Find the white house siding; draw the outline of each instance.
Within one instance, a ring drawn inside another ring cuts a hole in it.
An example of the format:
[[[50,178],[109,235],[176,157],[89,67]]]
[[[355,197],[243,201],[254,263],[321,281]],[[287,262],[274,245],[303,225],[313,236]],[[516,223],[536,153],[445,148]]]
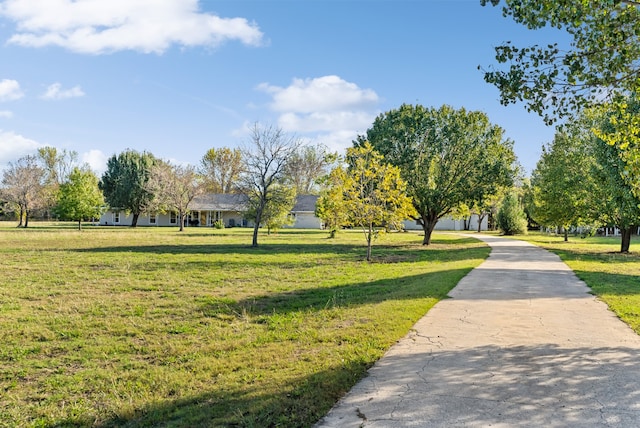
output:
[[[464,231],[464,220],[455,220],[450,217],[441,218],[436,224],[435,230]],[[408,220],[403,223],[406,230],[423,230],[422,226],[413,220]],[[478,215],[472,215],[470,220],[469,231],[478,231]],[[486,216],[482,219],[481,230],[485,231],[488,230],[488,217]]]
[[[287,228],[308,229],[322,229],[322,221],[312,212],[295,212],[295,221],[293,226],[287,226]]]

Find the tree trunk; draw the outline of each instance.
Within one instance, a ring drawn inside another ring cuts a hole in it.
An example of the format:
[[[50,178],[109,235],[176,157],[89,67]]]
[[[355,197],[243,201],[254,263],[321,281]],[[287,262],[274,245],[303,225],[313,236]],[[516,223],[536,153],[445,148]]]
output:
[[[131,227],[133,228],[137,227],[137,222],[139,217],[139,213],[133,213],[132,222]]]
[[[367,237],[367,261],[370,262],[371,262],[371,255],[372,235],[372,224],[369,224],[368,232]]]
[[[568,229],[567,227],[563,227],[564,235],[564,241],[567,242],[568,242]]]
[[[438,218],[434,216],[430,216],[429,218],[422,218],[423,228],[424,232],[423,245],[430,245],[431,241],[431,237],[432,233],[435,228]]]
[[[82,219],[78,220],[78,230],[81,231],[82,231],[81,224],[81,220]]]
[[[184,232],[184,225],[186,218],[186,213],[182,211],[179,211],[178,216],[180,224],[179,226],[179,230],[180,232]]]
[[[478,217],[478,228],[477,232],[480,233],[482,232],[482,224],[483,220],[486,215],[487,214],[479,214]]]
[[[253,229],[252,247],[258,247],[258,234],[261,220],[263,211],[266,204],[266,198],[263,198],[260,202],[260,204],[256,210],[254,230]]]
[[[19,219],[19,223],[17,227],[19,228],[23,226],[24,211],[22,206],[20,206]]]
[[[631,239],[632,231],[631,227],[627,227],[625,228],[620,228],[621,236],[621,248],[620,252],[623,253],[628,253],[630,248]]]
[[[29,215],[29,211],[27,210],[25,210],[25,217],[24,228],[26,228],[28,227]]]

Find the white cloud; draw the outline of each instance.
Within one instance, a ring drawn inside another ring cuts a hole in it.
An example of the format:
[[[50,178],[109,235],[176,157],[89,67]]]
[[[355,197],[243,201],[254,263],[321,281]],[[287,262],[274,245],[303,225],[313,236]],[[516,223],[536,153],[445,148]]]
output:
[[[68,99],[69,98],[83,97],[85,94],[80,87],[81,86],[76,86],[70,89],[62,90],[62,85],[59,83],[54,83],[48,87],[46,91],[42,96],[43,99],[54,100]]]
[[[16,80],[4,79],[0,81],[0,101],[11,101],[19,99],[23,97],[23,93],[20,88],[20,84]]]
[[[4,164],[8,162],[12,162],[28,154],[33,154],[41,144],[10,131],[6,131],[0,130],[0,164]]]
[[[11,118],[13,117],[13,113],[10,111],[4,110],[0,110],[0,118]]]
[[[82,153],[81,157],[81,161],[88,164],[92,170],[96,172],[99,176],[106,171],[108,157],[102,151],[95,149],[88,152]]]
[[[380,100],[377,94],[372,89],[363,89],[354,83],[348,82],[337,76],[332,75],[311,79],[294,79],[291,85],[283,88],[265,83],[259,85],[258,89],[271,95],[273,99],[269,107],[279,114],[278,124],[284,131],[306,134],[314,134],[314,139],[328,146],[333,150],[341,150],[351,145],[352,140],[371,126],[377,114],[377,106]]]
[[[10,37],[9,43],[31,47],[58,46],[80,53],[98,54],[126,50],[132,50],[148,53],[162,53],[174,44],[187,47],[196,46],[215,47],[229,40],[237,40],[247,45],[259,46],[263,41],[263,34],[257,25],[242,18],[222,18],[213,14],[200,12],[198,0],[5,0],[0,6],[0,15],[17,22],[17,33]]]
[[[291,85],[285,88],[269,85],[263,82],[258,88],[272,95],[274,100],[271,106],[275,111],[293,111],[301,113],[333,112],[348,109],[365,109],[376,105],[380,99],[372,89],[361,89],[356,84],[348,82],[334,75],[311,79],[294,79]]]

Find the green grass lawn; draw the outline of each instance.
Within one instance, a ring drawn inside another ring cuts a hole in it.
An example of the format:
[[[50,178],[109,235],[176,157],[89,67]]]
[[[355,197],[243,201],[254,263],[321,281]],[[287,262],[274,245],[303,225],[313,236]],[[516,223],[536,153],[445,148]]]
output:
[[[73,224],[43,224],[32,222],[29,229],[16,229],[14,223],[0,224],[0,330],[3,336],[0,346],[0,426],[289,426],[311,426],[359,379],[372,364],[471,269],[481,263],[490,251],[483,243],[453,235],[435,234],[432,246],[422,247],[422,237],[414,233],[385,234],[374,246],[373,263],[365,262],[365,238],[358,232],[344,232],[332,241],[321,231],[284,231],[272,236],[261,235],[259,249],[250,248],[251,230],[192,228],[181,234],[174,228],[124,228],[90,227],[79,233]]]
[[[624,321],[640,335],[640,238],[634,235],[629,254],[620,254],[620,238],[610,237],[592,237],[583,239],[571,236],[568,242],[563,242],[563,237],[537,233],[533,233],[525,236],[517,236],[516,238],[526,240],[554,252],[560,256],[567,264],[591,289],[593,294],[603,301]]]

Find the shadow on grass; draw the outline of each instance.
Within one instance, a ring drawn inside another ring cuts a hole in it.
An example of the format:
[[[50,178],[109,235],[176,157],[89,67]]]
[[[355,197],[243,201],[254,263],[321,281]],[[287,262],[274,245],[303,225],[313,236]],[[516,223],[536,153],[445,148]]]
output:
[[[347,307],[381,303],[388,300],[407,300],[429,298],[440,300],[447,297],[447,294],[455,284],[469,272],[470,268],[437,271],[416,275],[409,275],[375,281],[354,283],[332,287],[300,289],[289,292],[277,293],[236,301],[227,299],[219,299],[213,298],[202,303],[200,310],[208,316],[215,316],[219,314],[239,314],[245,312],[255,315],[265,315],[282,314],[304,310],[310,310],[314,311],[337,307]]]
[[[593,292],[597,295],[607,294],[617,296],[633,296],[640,295],[640,275],[618,274],[599,272],[595,272],[579,270],[574,270],[575,274],[589,285]]]
[[[262,244],[257,247],[238,244],[222,244],[213,242],[209,244],[192,244],[186,243],[182,245],[175,244],[107,246],[103,247],[81,248],[73,250],[82,253],[143,253],[176,255],[185,254],[245,254],[249,256],[283,254],[299,255],[320,254],[338,254],[342,256],[361,258],[366,255],[366,246],[348,243],[302,243]],[[429,259],[438,260],[460,260],[469,258],[467,251],[472,251],[485,248],[486,247],[459,248],[459,246],[478,243],[475,239],[465,238],[446,240],[441,242],[435,241],[433,246],[424,246],[413,243],[403,243],[395,245],[374,245],[373,250],[373,262],[404,261],[405,257],[412,261],[417,261]]]
[[[110,419],[97,422],[92,419],[79,417],[62,420],[48,426],[53,427],[90,426],[107,428],[116,427],[248,427],[308,427],[324,416],[334,403],[365,375],[366,371],[375,361],[353,361],[327,369],[279,386],[277,391],[262,391],[254,385],[248,384],[236,389],[204,393],[198,396],[175,400],[168,399],[164,402],[151,404],[138,410],[132,416],[116,416]]]

